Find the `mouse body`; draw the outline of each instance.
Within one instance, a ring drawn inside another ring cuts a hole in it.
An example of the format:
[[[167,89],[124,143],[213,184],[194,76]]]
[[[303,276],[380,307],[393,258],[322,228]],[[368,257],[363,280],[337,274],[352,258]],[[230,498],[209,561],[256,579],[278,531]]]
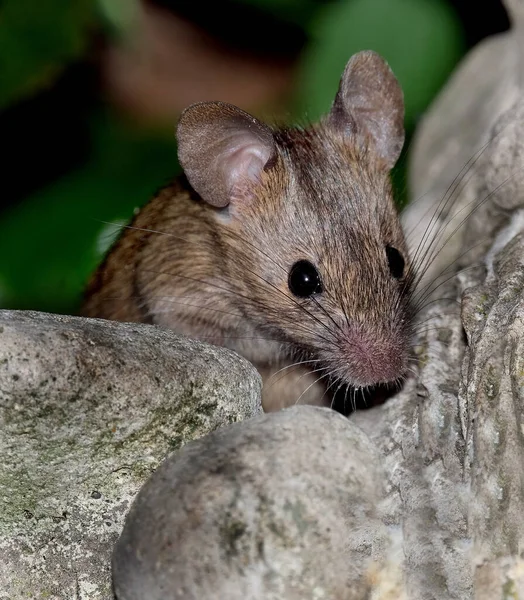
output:
[[[255,364],[263,378],[263,407],[267,412],[297,403],[330,404],[330,392],[345,384],[355,389],[399,381],[407,371],[411,325],[409,257],[393,198],[389,172],[399,156],[404,140],[402,91],[386,62],[370,50],[353,56],[347,64],[330,114],[311,127],[273,129],[233,105],[210,101],[190,106],[181,116],[177,130],[179,160],[185,173],[142,208],[111,249],[88,286],[82,312],[85,316],[153,323],[236,351]]]

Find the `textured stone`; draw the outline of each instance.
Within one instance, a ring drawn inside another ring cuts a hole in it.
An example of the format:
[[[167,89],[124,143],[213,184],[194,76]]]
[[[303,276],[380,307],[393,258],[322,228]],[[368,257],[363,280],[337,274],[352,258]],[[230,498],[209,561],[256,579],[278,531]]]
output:
[[[419,288],[419,300],[428,306],[420,312],[415,352],[416,375],[392,401],[379,408],[351,416],[383,453],[386,491],[384,519],[402,529],[403,573],[408,599],[502,600],[524,597],[524,566],[521,554],[524,543],[524,436],[523,432],[524,294],[524,153],[522,83],[524,52],[522,45],[523,2],[515,0],[511,4],[514,23],[512,32],[484,41],[464,61],[421,124],[412,151],[411,185],[415,198],[427,194],[403,215],[408,228],[419,228],[413,242],[415,250],[429,223],[436,223],[425,244],[438,250],[444,245]],[[448,237],[464,219],[465,224],[449,242]],[[452,181],[463,164],[466,168]],[[446,276],[437,277],[446,268]]]
[[[188,445],[164,462],[141,491],[130,513],[115,552],[113,565],[116,594],[119,600],[149,600],[222,598],[230,600],[302,600],[306,598],[352,600],[367,598],[372,585],[379,583],[378,573],[395,569],[386,556],[393,543],[380,519],[380,504],[383,476],[378,455],[363,433],[342,416],[328,409],[301,406],[265,415],[220,430]]]
[[[470,550],[471,542],[467,529],[467,507],[471,499],[467,482],[463,478],[463,465],[466,444],[463,438],[457,399],[464,346],[459,311],[456,303],[448,301],[434,302],[420,315],[424,324],[416,335],[415,358],[417,376],[408,381],[402,392],[382,406],[352,415],[351,419],[365,431],[382,454],[382,462],[385,478],[384,521],[401,531],[402,566],[405,597],[411,600],[466,600],[472,598],[472,570]],[[457,284],[451,280],[443,291],[446,298],[458,297]]]
[[[415,201],[403,216],[423,279],[415,295],[418,310],[412,375],[401,392],[382,406],[353,414],[348,422],[358,426],[378,453],[368,452],[369,470],[382,478],[383,495],[373,496],[377,512],[370,519],[374,532],[373,577],[365,570],[352,571],[354,557],[350,542],[344,552],[347,576],[357,575],[351,597],[417,600],[501,600],[524,597],[524,522],[524,219],[524,44],[524,0],[507,1],[514,22],[511,32],[484,41],[465,60],[423,120],[412,149],[411,190]],[[120,585],[132,581],[138,590],[158,589],[153,566],[134,557],[132,564],[141,566],[136,579],[127,579],[127,572],[118,569],[119,561],[132,556],[130,548],[118,545],[115,574]],[[156,520],[140,503],[140,513],[131,513],[128,525],[138,548],[144,525]],[[235,486],[247,495],[256,469],[252,466],[234,475]],[[221,595],[197,586],[175,598],[213,598]],[[179,575],[182,565],[191,568],[184,558],[168,552],[161,555]],[[317,464],[302,465],[309,481],[318,477]],[[339,528],[350,526],[344,534],[350,541],[354,522],[339,518]],[[175,459],[169,468],[178,473],[189,468]],[[327,568],[327,581],[340,582],[340,574]],[[156,508],[168,505],[165,498],[148,498]],[[303,587],[301,597],[313,597],[314,586]],[[205,446],[195,446],[197,460],[206,456]],[[229,570],[230,580],[245,583],[245,573],[235,576]],[[138,599],[125,587],[121,600]],[[212,441],[217,453],[224,442],[217,436]],[[328,494],[318,514],[335,500]],[[295,598],[287,589],[274,597]],[[216,558],[214,568],[223,565],[223,558]],[[265,485],[276,484],[272,473]],[[245,592],[244,598],[265,597]],[[141,524],[139,514],[152,519]],[[324,449],[317,445],[318,461]],[[346,496],[357,499],[353,491]]]
[[[0,400],[2,404],[0,490],[0,598],[28,596],[35,581],[45,581],[49,598],[106,598],[109,593],[108,556],[133,495],[166,453],[192,437],[205,436],[176,451],[150,478],[136,500],[114,554],[114,577],[120,600],[194,598],[201,600],[328,598],[359,600],[505,600],[524,597],[524,263],[524,0],[506,0],[513,20],[512,32],[484,41],[466,58],[422,122],[412,149],[411,190],[416,201],[403,215],[423,279],[416,292],[417,316],[413,371],[403,390],[383,406],[353,414],[348,421],[324,408],[298,407],[232,425],[227,424],[256,412],[246,393],[258,390],[259,382],[242,359],[193,342],[184,342],[199,350],[179,373],[167,356],[182,340],[160,330],[55,317],[12,315],[0,337],[0,354],[8,347],[10,362],[0,363]],[[239,375],[225,375],[240,396],[221,410],[226,364],[232,361],[240,367]],[[210,355],[221,361],[219,380],[209,375]],[[188,400],[188,390],[203,388],[202,401]],[[55,344],[47,344],[49,322],[56,328]],[[192,385],[180,387],[182,371]],[[175,396],[173,419],[167,407]],[[152,393],[139,391],[140,380]],[[204,435],[224,423],[226,428]],[[151,334],[151,344],[140,341]]]
[[[260,404],[260,377],[249,363],[230,351],[189,340],[151,326],[125,324],[26,312],[0,311],[0,598],[15,600],[25,598],[108,600],[111,596],[110,556],[130,503],[147,477],[170,451],[218,427],[257,414]]]
[[[517,21],[510,32],[488,38],[476,46],[461,63],[420,123],[411,147],[409,170],[410,203],[402,216],[404,228],[421,264],[423,257],[428,257],[421,266],[426,272],[423,283],[430,282],[457,257],[463,245],[463,235],[467,228],[463,226],[472,210],[483,201],[489,202],[489,189],[483,194],[471,181],[482,175],[482,167],[497,154],[496,144],[491,141],[494,124],[522,97],[521,74],[524,70],[524,36]],[[503,140],[508,132],[504,130],[498,138]],[[513,4],[520,5],[522,0],[513,0]],[[434,252],[427,250],[431,244]]]

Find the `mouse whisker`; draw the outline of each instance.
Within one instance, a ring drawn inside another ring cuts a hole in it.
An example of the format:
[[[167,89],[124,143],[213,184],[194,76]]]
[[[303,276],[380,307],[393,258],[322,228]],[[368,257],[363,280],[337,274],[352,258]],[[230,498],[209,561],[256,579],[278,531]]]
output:
[[[320,399],[321,403],[322,402],[324,398],[329,392],[329,391],[336,382],[337,384],[337,379],[334,379],[334,377],[326,388]],[[330,378],[334,372],[331,372],[328,374]],[[334,398],[331,403],[331,407],[333,406]]]
[[[301,398],[315,385],[320,381],[329,375],[329,372],[325,374],[318,378],[305,389],[300,395],[295,402],[295,406],[299,404]],[[320,372],[326,368],[322,368],[315,370],[311,371],[311,373]],[[305,375],[304,373],[299,379]]]
[[[441,287],[461,273],[465,273],[469,271],[477,269],[484,265],[481,263],[475,263],[475,264],[464,267],[458,270],[441,281],[437,283],[438,279],[433,282],[431,289],[426,291],[418,297],[413,299],[412,305],[415,313],[416,314],[421,311],[423,306],[427,306],[424,303],[433,296],[436,291]]]
[[[167,236],[191,244],[199,245],[202,243],[195,240],[186,238],[175,233],[148,228],[139,227],[130,225],[122,225],[121,223],[117,223],[100,220],[100,222],[109,225],[113,225],[118,228],[123,229],[127,229],[146,232],[147,233],[152,233]],[[241,235],[233,231],[229,231],[228,234],[253,248],[255,250],[267,258],[280,269],[287,273],[285,268],[264,251]]]
[[[442,198],[435,208],[434,214],[427,225],[421,239],[416,253],[413,258],[414,264],[417,259],[417,254],[431,234],[434,227],[444,212],[446,208],[453,199],[455,193],[464,181],[466,185],[475,173],[473,168],[489,146],[492,141],[488,141],[464,164],[462,168],[457,174],[449,185]],[[409,235],[413,234],[415,229],[420,225],[428,211],[419,220],[411,230]],[[458,192],[457,197],[462,193],[464,187]],[[470,173],[470,178],[465,181],[465,177]]]
[[[291,296],[290,296],[281,290],[276,286],[267,280],[259,274],[253,271],[248,269],[248,271],[260,279],[286,299],[299,308],[304,312],[311,318],[325,329],[329,333],[332,338],[335,338],[333,333],[328,326],[324,323],[310,311]],[[323,338],[329,344],[330,340]]]
[[[396,391],[397,393],[400,392],[409,378],[409,374],[414,377],[417,377],[418,375],[414,368],[408,368],[405,375],[400,376],[398,379],[398,387]]]
[[[356,401],[357,389],[359,388],[352,388],[352,392],[350,400],[351,402],[351,408],[354,413],[356,410],[356,405],[357,407]]]
[[[410,357],[409,361],[415,363],[418,365],[424,364],[423,363],[424,361],[419,357],[413,355],[413,356]],[[412,369],[411,369],[414,375],[418,374]]]
[[[416,333],[419,335],[426,334],[435,331],[445,330],[449,329],[449,327],[443,326],[435,326],[433,327],[428,327],[419,329]]]
[[[283,342],[277,338],[260,337],[244,336],[238,336],[220,335],[214,334],[216,335],[199,335],[198,339],[207,340],[243,340],[262,341],[277,342],[283,345],[292,345],[292,342]]]
[[[365,406],[367,406],[367,401],[365,395],[364,390],[365,389],[361,388],[359,390],[361,394],[362,398],[362,400]],[[356,409],[356,402],[355,404],[355,411]]]
[[[174,274],[166,271],[157,271],[149,269],[144,269],[144,272],[148,272],[159,275],[163,275],[193,281],[214,287],[229,294],[235,295],[245,299],[250,300],[250,297],[214,283],[204,281],[191,277],[178,274]],[[323,325],[326,330],[331,334],[330,329],[307,310],[292,298],[268,282],[262,277],[256,273],[252,273],[261,279],[265,283],[269,284],[274,289],[278,291],[288,299],[292,301],[307,314]],[[329,339],[322,337],[326,343],[330,343]]]
[[[245,295],[238,292],[232,290],[226,287],[207,281],[202,280],[188,276],[169,272],[170,271],[159,271],[151,269],[145,269],[144,267],[143,272],[159,275],[167,276],[175,278],[180,278],[186,280],[211,286],[224,292],[229,294],[238,296],[245,299],[249,299],[249,297]]]
[[[173,300],[174,297],[167,297],[151,296],[152,299],[158,300],[161,302],[165,302],[169,304],[174,304],[186,307],[197,308],[202,310],[209,311],[239,318],[243,318],[243,315],[242,315],[224,310],[210,307],[208,306],[191,304],[184,302]],[[160,308],[155,308],[155,314],[169,314],[175,312],[175,309],[171,308],[162,309]],[[119,298],[113,297],[108,297],[107,299],[117,299]]]
[[[441,297],[434,299],[430,300],[426,303],[419,307],[417,311],[417,314],[421,313],[428,308],[427,307],[440,301],[444,302],[448,302],[456,304],[459,310],[461,306],[460,300],[456,298],[450,297]],[[452,314],[460,315],[460,310],[457,313],[449,313]]]
[[[474,204],[473,208],[459,223],[452,231],[441,245],[437,246],[441,241],[441,237],[444,233],[445,229],[443,228],[440,235],[432,240],[431,244],[427,247],[432,251],[425,252],[422,263],[416,267],[420,271],[414,281],[415,287],[429,267],[437,258],[450,240],[472,215],[517,174],[518,171],[514,172],[492,190],[478,203],[474,200],[460,210],[457,214],[459,214],[466,208],[472,204]]]
[[[215,335],[211,336],[198,336],[202,339],[219,339],[242,340],[249,340],[272,341],[281,343],[285,345],[293,345],[293,342],[284,342],[280,339],[276,338],[256,336],[220,336]],[[209,311],[217,313],[224,314],[239,318],[243,318],[243,315],[240,315],[226,311],[209,307],[184,303],[171,300],[171,297],[165,296],[162,297],[154,296],[151,298],[159,298],[163,301],[184,306],[198,308],[205,311]],[[124,300],[130,298],[138,299],[138,297],[132,296],[121,297],[115,296],[104,298],[104,301]],[[155,315],[168,314],[176,311],[173,309],[155,309]],[[306,332],[310,330],[305,329]]]
[[[289,365],[287,365],[273,373],[270,378],[271,379],[280,373],[288,369],[301,365],[314,363],[323,362],[319,359],[311,359],[307,360],[304,360],[295,362]]]
[[[434,292],[447,283],[452,280],[456,277],[457,273],[453,273],[445,279],[439,283],[434,285],[431,289],[427,291],[422,295],[413,301],[413,306],[416,314],[425,301],[432,296]],[[472,270],[477,269],[479,265],[475,264],[464,268],[459,271],[462,272],[466,272]]]
[[[438,315],[431,315],[421,321],[417,321],[413,326],[413,330],[416,332],[418,328],[434,320],[437,316]],[[442,300],[448,300],[452,301],[457,299],[451,298],[442,298]],[[434,302],[436,301],[432,301],[430,302]]]
[[[327,311],[318,301],[315,297],[311,297],[317,307],[326,315],[339,331],[342,331],[342,328],[335,320]]]
[[[333,380],[334,382],[338,382],[339,384],[337,388],[333,394],[332,395],[331,403],[330,404],[330,408],[333,409],[335,401],[339,391],[344,384],[344,382],[342,379],[334,377]],[[335,373],[336,375],[336,370],[331,371],[331,375],[332,377]]]
[[[271,376],[265,384],[269,388],[283,380],[290,372],[286,370],[292,367],[296,367],[314,362],[322,362],[319,360],[315,360],[313,361],[303,361],[292,364],[280,369],[275,373],[271,375]],[[280,375],[279,379],[274,379],[279,373]],[[303,376],[299,377],[299,380],[308,373],[306,372]],[[316,371],[310,370],[307,372],[314,372]]]
[[[419,250],[429,236],[428,228],[432,228],[435,222],[438,222],[446,207],[462,184],[462,188],[457,192],[455,200],[458,198],[473,175],[475,175],[474,167],[478,161],[489,147],[504,131],[508,125],[505,125],[496,135],[477,150],[464,165],[451,182],[441,200],[435,209],[435,212],[428,224],[419,245]],[[427,214],[427,210],[423,216],[414,226],[407,235],[411,236]],[[443,230],[449,222],[455,215],[453,215],[448,221],[441,224]],[[468,174],[471,176],[466,180]],[[422,196],[424,197],[427,193]]]
[[[415,300],[420,297],[427,292],[429,296],[436,290],[438,286],[434,288],[432,286],[438,282],[442,277],[446,275],[450,268],[466,255],[474,249],[481,245],[485,243],[485,239],[482,239],[481,241],[473,245],[463,252],[456,258],[444,268],[430,281],[422,288],[418,290],[416,290],[412,297],[412,300]],[[452,276],[454,276],[461,272],[463,269],[453,272]],[[476,263],[476,265],[471,265],[471,267],[476,266],[481,266],[483,263]]]
[[[333,381],[340,383],[332,396],[332,400],[330,405],[332,409],[341,388],[344,388],[344,399],[342,405],[345,411],[347,404],[347,398],[348,394],[353,394],[353,398],[351,402],[352,411],[356,410],[356,404],[355,397],[357,388],[353,386],[348,385],[345,380],[342,367],[338,367],[334,368],[330,371],[330,376],[333,377]]]

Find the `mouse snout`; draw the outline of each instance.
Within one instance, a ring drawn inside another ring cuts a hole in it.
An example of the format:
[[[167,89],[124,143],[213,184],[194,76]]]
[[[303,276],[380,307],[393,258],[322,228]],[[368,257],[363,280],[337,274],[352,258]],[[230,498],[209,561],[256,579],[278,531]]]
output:
[[[345,365],[348,382],[359,387],[364,387],[393,382],[404,375],[407,367],[407,346],[402,335],[398,332],[392,331],[379,331],[356,324],[348,327],[341,339],[342,360]]]

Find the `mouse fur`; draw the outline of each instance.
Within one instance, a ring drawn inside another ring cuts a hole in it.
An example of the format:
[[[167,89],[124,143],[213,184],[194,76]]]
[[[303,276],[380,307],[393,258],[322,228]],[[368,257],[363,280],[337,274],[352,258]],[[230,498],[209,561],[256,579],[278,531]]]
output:
[[[236,107],[220,102],[201,103],[185,109],[178,126],[179,158],[185,173],[159,192],[136,216],[122,233],[89,283],[82,312],[85,316],[152,323],[240,352],[258,368],[264,379],[263,404],[266,412],[299,402],[329,404],[328,386],[335,391],[339,381],[356,389],[399,380],[407,373],[411,328],[409,256],[393,198],[389,172],[400,154],[404,138],[402,91],[386,62],[374,52],[361,52],[348,62],[330,113],[318,123],[305,128],[271,128]],[[289,271],[300,260],[308,260],[320,275],[321,291],[308,297],[296,297],[289,288]],[[393,267],[387,248],[395,250]]]

